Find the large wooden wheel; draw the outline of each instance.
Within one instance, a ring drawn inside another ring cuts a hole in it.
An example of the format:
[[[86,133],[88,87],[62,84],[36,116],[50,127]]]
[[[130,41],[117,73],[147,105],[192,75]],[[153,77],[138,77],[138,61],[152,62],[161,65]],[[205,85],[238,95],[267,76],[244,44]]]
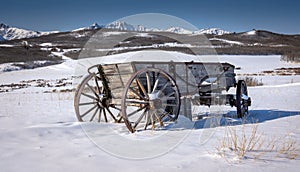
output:
[[[122,100],[122,115],[126,125],[128,129],[132,132],[139,130],[145,129],[146,130],[150,125],[152,129],[160,126],[161,127],[173,123],[178,117],[179,112],[180,108],[180,94],[177,86],[175,82],[172,77],[162,70],[154,68],[145,68],[147,69],[142,69],[133,74],[127,83],[124,90]]]
[[[237,84],[236,93],[236,102],[237,114],[238,118],[242,118],[243,116],[248,115],[248,108],[250,101],[249,96],[248,98],[248,93],[246,84],[244,80],[239,80]]]
[[[92,121],[101,122],[121,122],[120,106],[115,105],[111,103],[111,98],[107,95],[107,91],[103,86],[101,78],[99,74],[91,73],[84,78],[81,83],[76,89],[74,103],[76,115],[79,121],[84,122],[82,121],[87,121],[94,122]]]

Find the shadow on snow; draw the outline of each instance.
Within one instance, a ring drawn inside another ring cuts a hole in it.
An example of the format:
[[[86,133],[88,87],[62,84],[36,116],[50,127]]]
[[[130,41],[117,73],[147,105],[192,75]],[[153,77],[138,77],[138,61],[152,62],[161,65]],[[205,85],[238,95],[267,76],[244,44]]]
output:
[[[300,115],[300,111],[292,111],[272,110],[251,110],[248,116],[246,116],[240,119],[235,117],[236,115],[236,111],[230,111],[229,113],[221,115],[219,113],[218,115],[214,114],[209,115],[209,117],[195,121],[194,128],[195,129],[212,128],[222,126],[232,126],[245,124],[260,123],[264,123],[264,122],[293,116]]]

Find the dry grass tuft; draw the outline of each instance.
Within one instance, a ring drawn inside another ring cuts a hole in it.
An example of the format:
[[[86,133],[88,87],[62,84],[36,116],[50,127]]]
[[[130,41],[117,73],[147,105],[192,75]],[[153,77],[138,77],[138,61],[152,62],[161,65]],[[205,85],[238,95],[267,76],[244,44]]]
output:
[[[299,155],[299,145],[297,142],[297,140],[289,135],[282,137],[276,137],[266,138],[263,132],[258,132],[258,124],[250,125],[250,128],[244,124],[239,131],[236,126],[228,126],[226,127],[224,136],[216,148],[218,154],[222,157],[227,159],[233,156],[239,160],[244,159],[261,159],[264,155],[264,159],[283,158],[292,159],[296,159]],[[246,131],[250,129],[250,133]]]
[[[239,78],[239,80],[244,80],[245,81],[247,86],[262,86],[263,85],[262,81],[257,81],[259,80],[253,77],[245,76],[247,77]]]

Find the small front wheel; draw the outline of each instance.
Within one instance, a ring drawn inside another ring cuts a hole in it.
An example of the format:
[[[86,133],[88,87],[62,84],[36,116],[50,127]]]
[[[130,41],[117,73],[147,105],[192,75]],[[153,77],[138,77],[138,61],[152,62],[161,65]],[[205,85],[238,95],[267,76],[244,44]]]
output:
[[[248,115],[248,108],[249,104],[248,102],[250,98],[248,97],[248,93],[246,84],[244,80],[239,80],[237,84],[236,95],[236,102],[237,114],[238,118],[242,118],[243,116]]]

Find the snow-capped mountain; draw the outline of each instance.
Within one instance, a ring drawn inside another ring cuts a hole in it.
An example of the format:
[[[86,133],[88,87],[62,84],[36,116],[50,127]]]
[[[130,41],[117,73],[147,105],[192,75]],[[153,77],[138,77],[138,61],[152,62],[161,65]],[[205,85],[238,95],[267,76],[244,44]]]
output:
[[[17,39],[28,38],[35,37],[48,34],[52,32],[44,32],[32,31],[18,28],[14,27],[12,27],[8,25],[1,23],[0,24],[0,41],[2,37],[5,40],[10,40]]]
[[[134,31],[146,31],[146,28],[144,26],[140,25],[135,26],[122,21],[117,21],[112,23],[111,23],[105,26],[105,28],[115,29],[119,30]]]
[[[153,28],[149,29],[141,25],[139,25],[135,26],[122,21],[116,21],[105,26],[105,28],[109,28],[113,29],[131,31],[143,31],[162,32],[171,32],[179,34],[206,34],[221,35],[230,33],[232,33],[218,28],[216,28],[203,29],[196,31],[192,31],[179,27],[171,27],[167,29],[164,30],[162,29]]]
[[[103,26],[98,25],[96,22],[94,23],[87,28],[90,29],[96,29],[103,28]]]
[[[128,31],[144,31],[146,30],[144,26],[140,25],[134,26],[125,22],[120,21],[116,21],[116,22],[111,23],[104,26],[102,25],[98,25],[97,23],[93,23],[93,24],[87,27],[77,28],[79,29],[71,30],[74,32],[82,30],[92,30],[102,28],[107,28],[119,30]]]
[[[74,32],[84,30],[93,30],[102,28],[105,26],[100,25],[95,22],[96,23],[94,23],[91,25],[87,27],[84,27],[73,30],[71,31]]]
[[[171,32],[179,34],[204,34],[219,35],[228,34],[232,32],[227,31],[217,28],[202,29],[197,31],[193,31],[187,30],[183,28],[179,27],[171,27],[171,28],[164,30],[158,30],[160,31],[164,31]]]
[[[185,28],[177,27],[172,27],[170,28],[169,28],[165,30],[162,31],[164,31],[171,32],[179,34],[192,34],[193,32],[189,30],[183,29]]]
[[[205,34],[220,35],[227,34],[231,33],[231,32],[223,30],[219,28],[210,28],[208,29],[203,29],[193,32],[193,34]]]

